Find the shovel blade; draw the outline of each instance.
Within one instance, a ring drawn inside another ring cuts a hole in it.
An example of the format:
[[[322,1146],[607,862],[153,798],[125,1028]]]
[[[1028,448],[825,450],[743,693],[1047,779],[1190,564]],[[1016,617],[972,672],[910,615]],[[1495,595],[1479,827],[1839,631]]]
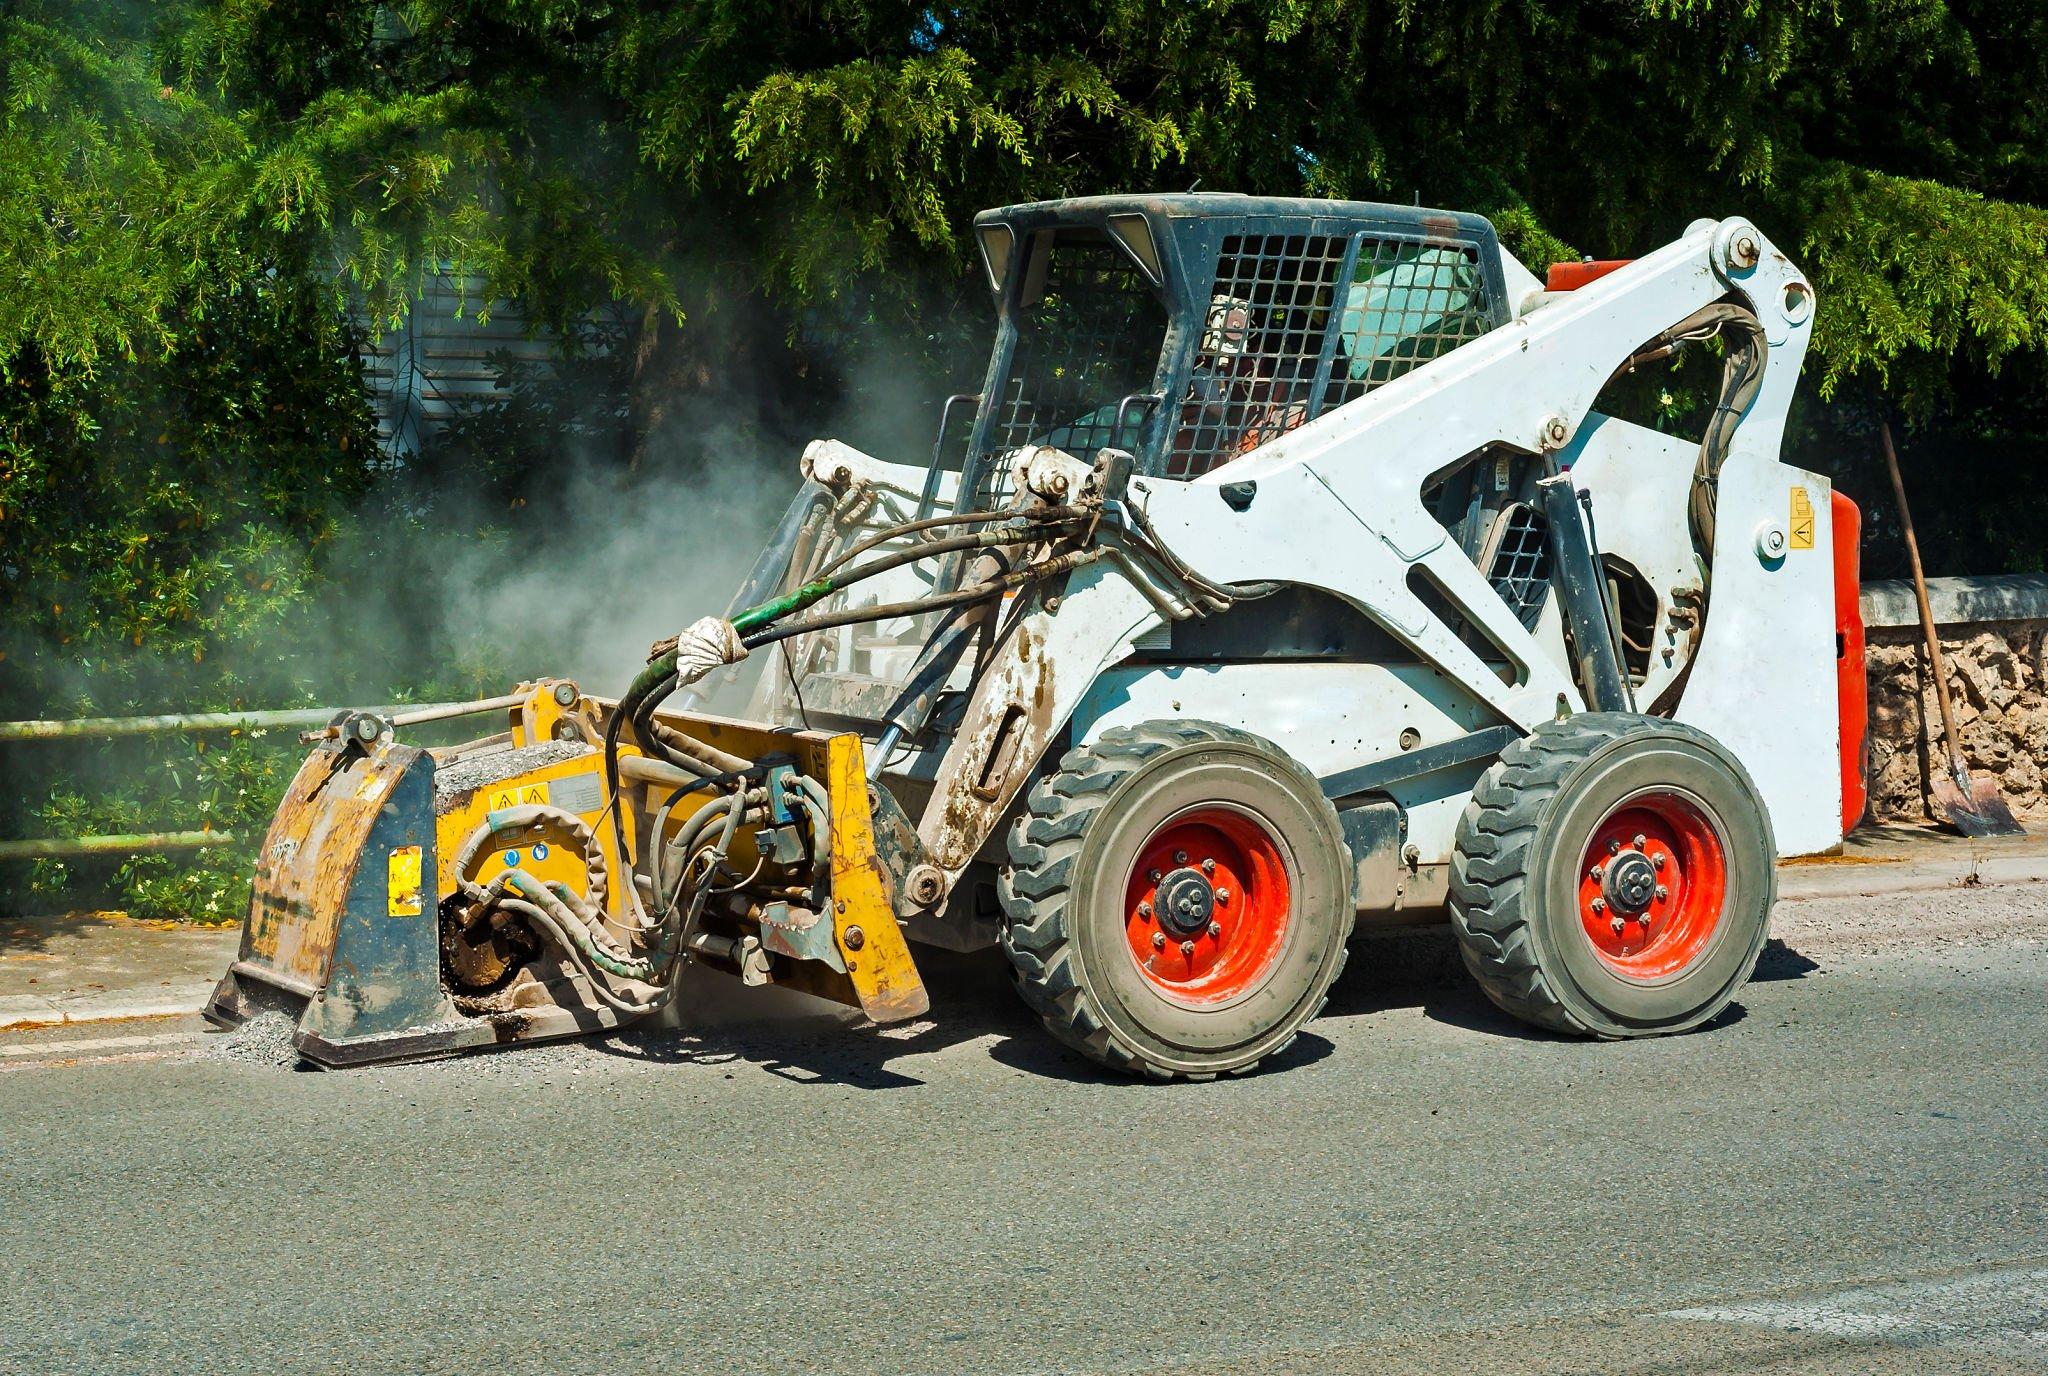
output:
[[[1972,780],[1966,771],[1958,769],[1955,778],[1938,778],[1932,783],[1932,800],[1938,813],[1961,833],[1971,837],[1989,837],[2023,835],[2025,830],[2014,817],[1994,782],[1987,778]]]

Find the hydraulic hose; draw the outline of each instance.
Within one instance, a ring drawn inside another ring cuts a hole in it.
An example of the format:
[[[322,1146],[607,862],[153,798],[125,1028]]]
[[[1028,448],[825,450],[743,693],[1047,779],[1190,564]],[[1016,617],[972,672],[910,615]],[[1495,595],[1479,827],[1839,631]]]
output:
[[[1712,323],[1729,341],[1719,400],[1705,427],[1688,506],[1689,520],[1696,546],[1701,550],[1709,572],[1716,538],[1718,479],[1742,417],[1761,389],[1769,346],[1760,322],[1747,309],[1722,303],[1697,313],[1694,319]]]
[[[579,850],[588,878],[586,904],[601,910],[608,880],[605,858],[601,850],[593,845],[594,835],[588,824],[577,814],[545,804],[526,804],[491,812],[466,838],[454,857],[452,871],[459,878],[494,835],[525,829],[542,821],[551,822],[567,832]]]
[[[1657,336],[1628,360],[1625,370],[1665,357],[1685,346],[1721,334],[1729,339],[1719,397],[1704,429],[1688,503],[1688,521],[1695,548],[1703,563],[1703,582],[1710,574],[1716,535],[1718,479],[1740,421],[1760,390],[1768,357],[1768,341],[1756,316],[1745,307],[1726,300],[1702,308]]]
[[[496,901],[496,905],[526,920],[538,934],[553,941],[584,973],[589,987],[605,1004],[622,1013],[638,1016],[658,1011],[673,998],[674,982],[665,983],[653,998],[643,1001],[624,998],[610,990],[601,978],[597,978],[590,962],[567,931],[563,930],[549,911],[538,903],[500,896]]]
[[[1068,504],[1012,517],[998,528],[925,541],[847,567],[861,555],[910,533],[1002,519],[1003,512],[954,513],[900,524],[861,541],[831,561],[819,575],[771,599],[730,616],[730,624],[745,650],[833,627],[915,615],[995,599],[1030,582],[1063,574],[1104,555],[1102,549],[1071,551],[976,584],[893,603],[874,604],[790,621],[791,616],[857,583],[916,561],[971,550],[990,551],[1059,538],[1100,514],[1095,508]],[[628,722],[646,752],[680,769],[708,778],[717,771],[737,775],[747,763],[654,721],[653,712],[677,687],[678,652],[674,639],[656,644],[654,655],[622,695],[605,727],[604,765],[614,839],[622,859],[629,855],[623,811],[616,803],[621,789],[617,749]],[[816,818],[822,824],[827,813],[821,804]]]
[[[976,524],[1015,518],[1003,512],[980,511],[937,516],[900,524],[874,534],[851,546],[833,559],[820,572],[820,577],[829,577],[861,555],[882,545],[910,534],[961,524]],[[1029,513],[1023,518],[1046,525],[1091,517],[1092,509],[1067,504]],[[934,543],[927,542],[916,547],[923,556],[943,552],[934,547]]]
[[[666,682],[672,685],[676,664],[676,652],[672,647],[653,658],[634,679],[619,701],[606,725],[603,744],[605,777],[616,850],[622,864],[631,864],[622,812],[618,803],[620,788],[617,751],[623,725],[637,711],[640,704],[649,694]]]
[[[581,913],[566,892],[558,893],[529,870],[505,869],[487,886],[459,880],[462,894],[482,907],[503,907],[529,921],[536,933],[550,940],[582,969],[602,999],[621,1012],[640,1013],[651,1011],[666,1000],[643,1002],[622,998],[606,988],[591,967],[624,978],[650,983],[657,971],[651,959],[629,955],[599,929],[607,872],[601,850],[590,844],[594,835],[577,815],[544,805],[525,805],[492,813],[466,839],[455,855],[454,870],[459,877],[493,836],[546,820],[565,827],[581,850],[588,881]],[[507,889],[517,891],[519,898],[506,897]]]
[[[1238,600],[1252,600],[1276,594],[1284,584],[1269,581],[1238,584],[1224,584],[1205,578],[1178,557],[1158,534],[1145,512],[1137,506],[1127,504],[1124,508],[1147,543],[1148,551],[1163,563],[1169,571],[1212,603],[1221,598],[1223,606],[1212,606],[1211,610],[1223,610]]]
[[[529,871],[513,870],[506,874],[508,888],[515,889],[528,901],[542,908],[551,920],[548,931],[557,941],[607,973],[642,982],[652,982],[657,969],[652,958],[631,956],[607,948],[609,944],[599,940],[586,920],[549,886]]]
[[[850,624],[911,616],[995,597],[1041,579],[1059,575],[1104,557],[1100,547],[1058,555],[989,581],[947,592],[890,604],[875,604],[778,624],[742,637],[744,645],[750,650],[766,644],[815,631]]]

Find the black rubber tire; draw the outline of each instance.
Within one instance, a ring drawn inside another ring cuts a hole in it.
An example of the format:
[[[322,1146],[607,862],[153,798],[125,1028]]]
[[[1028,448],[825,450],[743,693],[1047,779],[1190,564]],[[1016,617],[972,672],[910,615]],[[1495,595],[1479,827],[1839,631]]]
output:
[[[1750,975],[1765,941],[1775,892],[1775,847],[1768,813],[1750,777],[1731,753],[1704,732],[1672,721],[1623,713],[1587,713],[1543,725],[1508,749],[1481,779],[1459,823],[1447,906],[1466,964],[1494,1004],[1530,1025],[1566,1033],[1613,1039],[1664,1034],[1699,1026],[1720,1014]],[[1601,817],[1637,788],[1681,789],[1721,832],[1727,885],[1721,915],[1707,943],[1688,965],[1656,981],[1628,979],[1601,962],[1578,914],[1579,867]]]
[[[1322,1007],[1344,964],[1353,918],[1350,859],[1335,810],[1312,775],[1277,746],[1254,735],[1212,723],[1174,720],[1106,731],[1095,743],[1066,752],[1056,771],[1037,780],[1008,838],[1009,862],[998,873],[998,890],[1005,917],[1001,941],[1024,999],[1062,1042],[1107,1067],[1156,1079],[1202,1079],[1243,1071],[1285,1048]],[[1292,896],[1282,945],[1258,985],[1225,1006],[1197,1009],[1163,996],[1142,974],[1125,941],[1122,884],[1148,838],[1180,811],[1220,803],[1254,816],[1285,856]]]

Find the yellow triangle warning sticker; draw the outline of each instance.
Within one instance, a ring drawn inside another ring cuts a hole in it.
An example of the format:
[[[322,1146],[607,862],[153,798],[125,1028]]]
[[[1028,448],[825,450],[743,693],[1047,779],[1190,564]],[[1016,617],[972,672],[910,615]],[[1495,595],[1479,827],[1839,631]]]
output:
[[[1790,490],[1789,547],[1793,549],[1811,549],[1815,547],[1815,515],[1810,496],[1804,487],[1794,486]]]
[[[510,787],[502,787],[492,790],[489,796],[487,811],[496,811],[522,805],[548,805],[550,801],[549,788],[547,782],[541,782]]]

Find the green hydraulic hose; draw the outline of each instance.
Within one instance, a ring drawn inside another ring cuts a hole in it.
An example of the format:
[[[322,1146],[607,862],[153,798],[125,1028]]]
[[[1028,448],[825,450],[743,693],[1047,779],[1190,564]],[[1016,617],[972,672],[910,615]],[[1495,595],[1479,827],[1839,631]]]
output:
[[[741,612],[730,618],[734,629],[742,634],[757,629],[794,612],[801,610],[839,590],[839,585],[834,578],[824,577],[802,585],[788,593]],[[672,650],[667,656],[669,670],[673,671],[675,655]]]

